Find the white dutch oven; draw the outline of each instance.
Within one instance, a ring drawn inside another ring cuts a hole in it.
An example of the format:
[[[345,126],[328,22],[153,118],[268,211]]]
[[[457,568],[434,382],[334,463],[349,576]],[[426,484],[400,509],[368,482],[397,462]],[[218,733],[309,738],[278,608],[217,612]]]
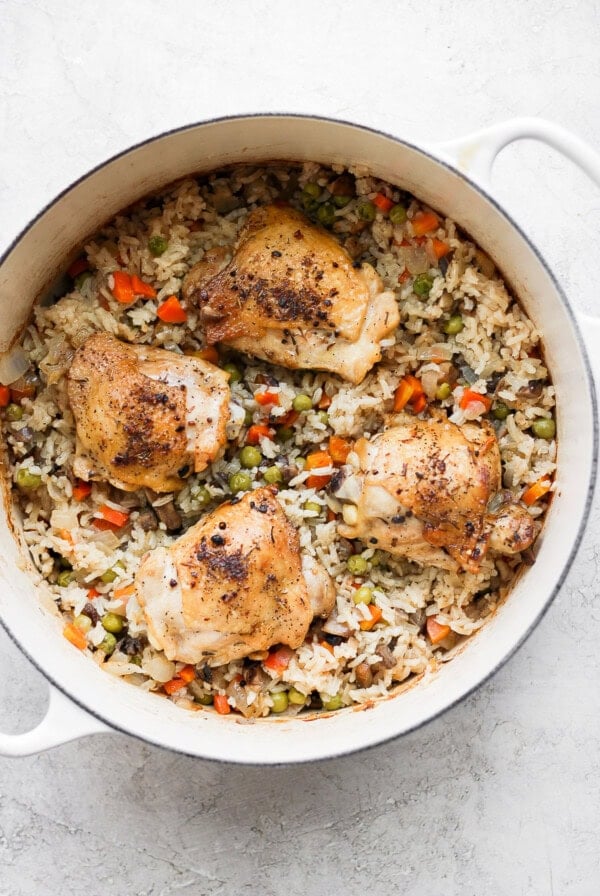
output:
[[[538,561],[523,574],[506,603],[454,661],[403,694],[384,700],[368,711],[349,709],[314,720],[271,719],[252,724],[207,712],[190,713],[107,675],[63,639],[60,622],[40,607],[30,572],[23,568],[25,553],[3,506],[0,510],[0,617],[11,636],[51,683],[48,714],[35,730],[19,735],[0,735],[0,753],[19,757],[89,734],[118,730],[164,747],[205,758],[263,764],[306,761],[348,753],[406,733],[445,711],[488,678],[526,638],[559,590],[578,547],[590,507],[595,479],[598,435],[594,387],[582,339],[572,309],[538,251],[485,189],[494,157],[507,143],[520,138],[539,138],[565,153],[600,184],[600,159],[579,140],[556,126],[537,120],[518,120],[490,128],[447,146],[419,147],[396,138],[351,124],[309,117],[263,115],[218,120],[181,129],[146,142],[105,163],[63,193],[33,221],[6,253],[0,266],[0,352],[15,340],[29,316],[33,302],[59,274],[85,238],[126,205],[180,177],[233,163],[273,160],[310,160],[367,166],[373,174],[409,190],[459,223],[497,263],[542,334],[558,398],[559,486],[540,539]],[[600,348],[600,325],[588,318],[581,328],[594,356]],[[578,402],[565,400],[576,393]]]

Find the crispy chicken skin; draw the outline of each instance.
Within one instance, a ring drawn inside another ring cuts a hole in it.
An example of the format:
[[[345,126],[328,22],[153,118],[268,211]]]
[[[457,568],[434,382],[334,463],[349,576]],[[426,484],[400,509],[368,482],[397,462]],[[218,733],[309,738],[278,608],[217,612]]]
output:
[[[343,509],[344,522],[338,528],[343,537],[364,539],[380,548],[418,562],[449,569],[462,568],[475,573],[489,546],[500,553],[513,554],[528,548],[535,536],[535,524],[525,509],[514,504],[504,505],[497,515],[488,514],[488,501],[501,487],[501,462],[495,431],[487,422],[464,424],[461,428],[444,418],[424,420],[407,415],[393,419],[392,425],[373,439],[359,439],[354,448],[361,470],[339,478],[332,486],[338,497],[349,502]]]
[[[68,397],[76,421],[77,441],[74,474],[85,480],[105,480],[128,492],[144,487],[160,492],[179,491],[185,484],[186,476],[194,471],[199,472],[218,456],[225,443],[230,393],[227,374],[209,362],[141,345],[129,345],[106,333],[91,335],[76,352],[68,376]]]
[[[307,368],[327,370],[358,384],[381,357],[380,341],[391,334],[399,323],[398,307],[392,292],[384,291],[381,279],[372,267],[366,263],[357,271],[350,257],[336,239],[324,230],[311,224],[301,213],[289,207],[271,205],[252,210],[241,232],[232,259],[215,274],[218,261],[212,256],[191,269],[183,284],[183,296],[198,304],[203,329],[208,343],[223,342],[238,350],[289,368]]]
[[[321,565],[301,555],[298,535],[269,487],[248,493],[237,503],[225,503],[199,521],[168,548],[158,547],[143,558],[136,579],[137,596],[146,618],[151,642],[171,659],[196,664],[201,662],[217,666],[262,651],[279,642],[294,648],[301,646],[314,615],[330,615],[335,599],[333,583]]]

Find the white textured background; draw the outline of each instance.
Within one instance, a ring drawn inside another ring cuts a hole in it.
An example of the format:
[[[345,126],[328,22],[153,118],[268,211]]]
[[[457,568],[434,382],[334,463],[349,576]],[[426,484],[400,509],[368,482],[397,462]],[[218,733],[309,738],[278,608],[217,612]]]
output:
[[[363,755],[306,767],[268,770],[223,767],[172,755],[118,735],[91,738],[24,761],[0,760],[0,895],[5,896],[96,896],[174,896],[178,894],[319,896],[323,894],[429,896],[591,896],[600,893],[600,698],[597,503],[585,541],[564,589],[539,628],[508,666],[469,700],[420,732]],[[0,0],[0,251],[53,195],[106,157],[162,130],[216,115],[263,110],[313,112],[347,118],[410,137],[447,139],[515,115],[541,115],[563,124],[600,149],[600,5],[594,0],[453,0],[253,2],[141,0]],[[568,163],[541,145],[526,143],[507,149],[495,167],[495,192],[536,240],[576,305],[600,312],[600,191]],[[26,730],[44,713],[46,686],[4,634],[0,633],[0,727],[6,731]]]

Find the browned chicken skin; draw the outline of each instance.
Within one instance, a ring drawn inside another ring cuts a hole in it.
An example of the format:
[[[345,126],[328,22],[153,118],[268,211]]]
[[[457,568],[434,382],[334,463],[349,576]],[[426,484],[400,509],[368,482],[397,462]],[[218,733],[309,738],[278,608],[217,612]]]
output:
[[[144,487],[160,492],[179,490],[185,485],[186,475],[202,470],[217,457],[225,443],[230,394],[227,373],[205,361],[141,345],[128,345],[105,333],[91,335],[76,352],[68,377],[69,401],[76,421],[77,447],[74,471],[79,478],[107,480],[117,487],[129,492]]]
[[[359,458],[360,472],[348,474],[345,480],[334,485],[338,497],[351,503],[344,505],[344,521],[338,529],[343,537],[364,539],[380,548],[422,563],[452,569],[459,567],[475,572],[489,547],[501,553],[513,554],[528,548],[535,536],[535,523],[525,509],[514,504],[505,503],[496,515],[488,513],[488,501],[501,489],[501,467],[499,449],[494,429],[486,422],[465,424],[460,428],[444,418],[424,420],[408,416],[393,419],[393,425],[371,440],[359,439],[354,449]]]
[[[204,332],[208,343],[223,342],[241,351],[286,367],[329,370],[354,383],[359,383],[381,356],[380,341],[391,334],[399,324],[399,312],[393,293],[384,291],[382,281],[372,267],[366,264],[357,270],[348,254],[332,235],[313,225],[299,212],[291,208],[271,205],[258,208],[250,214],[241,232],[231,261],[225,265],[225,257],[221,256],[221,270],[214,274],[219,265],[218,255],[212,255],[191,269],[183,284],[183,296],[198,304]]]
[[[152,644],[164,651],[168,658],[194,664],[202,662],[217,666],[262,651],[279,642],[294,648],[301,646],[314,615],[328,616],[336,599],[333,584],[325,570],[316,561],[301,555],[298,534],[269,488],[261,488],[247,494],[237,503],[225,503],[203,518],[168,548],[156,548],[143,559],[136,578],[137,597],[145,615]]]

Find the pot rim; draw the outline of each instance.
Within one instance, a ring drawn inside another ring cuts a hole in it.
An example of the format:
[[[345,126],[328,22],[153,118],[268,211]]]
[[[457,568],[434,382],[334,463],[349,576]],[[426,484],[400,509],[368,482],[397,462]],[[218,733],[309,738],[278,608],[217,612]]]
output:
[[[580,547],[588,520],[597,480],[600,431],[598,400],[587,348],[581,333],[577,317],[561,285],[539,249],[509,213],[490,193],[487,188],[455,165],[445,156],[443,148],[438,152],[435,144],[420,145],[377,128],[330,116],[291,112],[256,112],[218,116],[175,127],[144,139],[116,153],[90,169],[64,188],[28,221],[0,255],[0,267],[38,220],[83,182],[112,163],[144,147],[176,134],[211,125],[255,119],[290,118],[344,126],[389,140],[423,155],[468,183],[471,188],[478,192],[513,229],[532,252],[554,287],[570,320],[585,370],[587,390],[592,412],[593,440],[589,479],[584,503],[569,553],[552,589],[538,613],[524,632],[486,674],[443,707],[399,732],[361,746],[338,747],[334,750],[328,749],[319,756],[305,759],[263,763],[203,756],[162,743],[158,740],[105,718],[101,712],[76,698],[40,665],[40,661],[32,656],[0,614],[0,623],[12,641],[52,686],[87,713],[113,730],[131,736],[160,748],[198,759],[223,764],[282,767],[294,764],[315,762],[367,751],[405,736],[425,726],[461,703],[495,675],[520,648],[545,616],[562,587]]]

